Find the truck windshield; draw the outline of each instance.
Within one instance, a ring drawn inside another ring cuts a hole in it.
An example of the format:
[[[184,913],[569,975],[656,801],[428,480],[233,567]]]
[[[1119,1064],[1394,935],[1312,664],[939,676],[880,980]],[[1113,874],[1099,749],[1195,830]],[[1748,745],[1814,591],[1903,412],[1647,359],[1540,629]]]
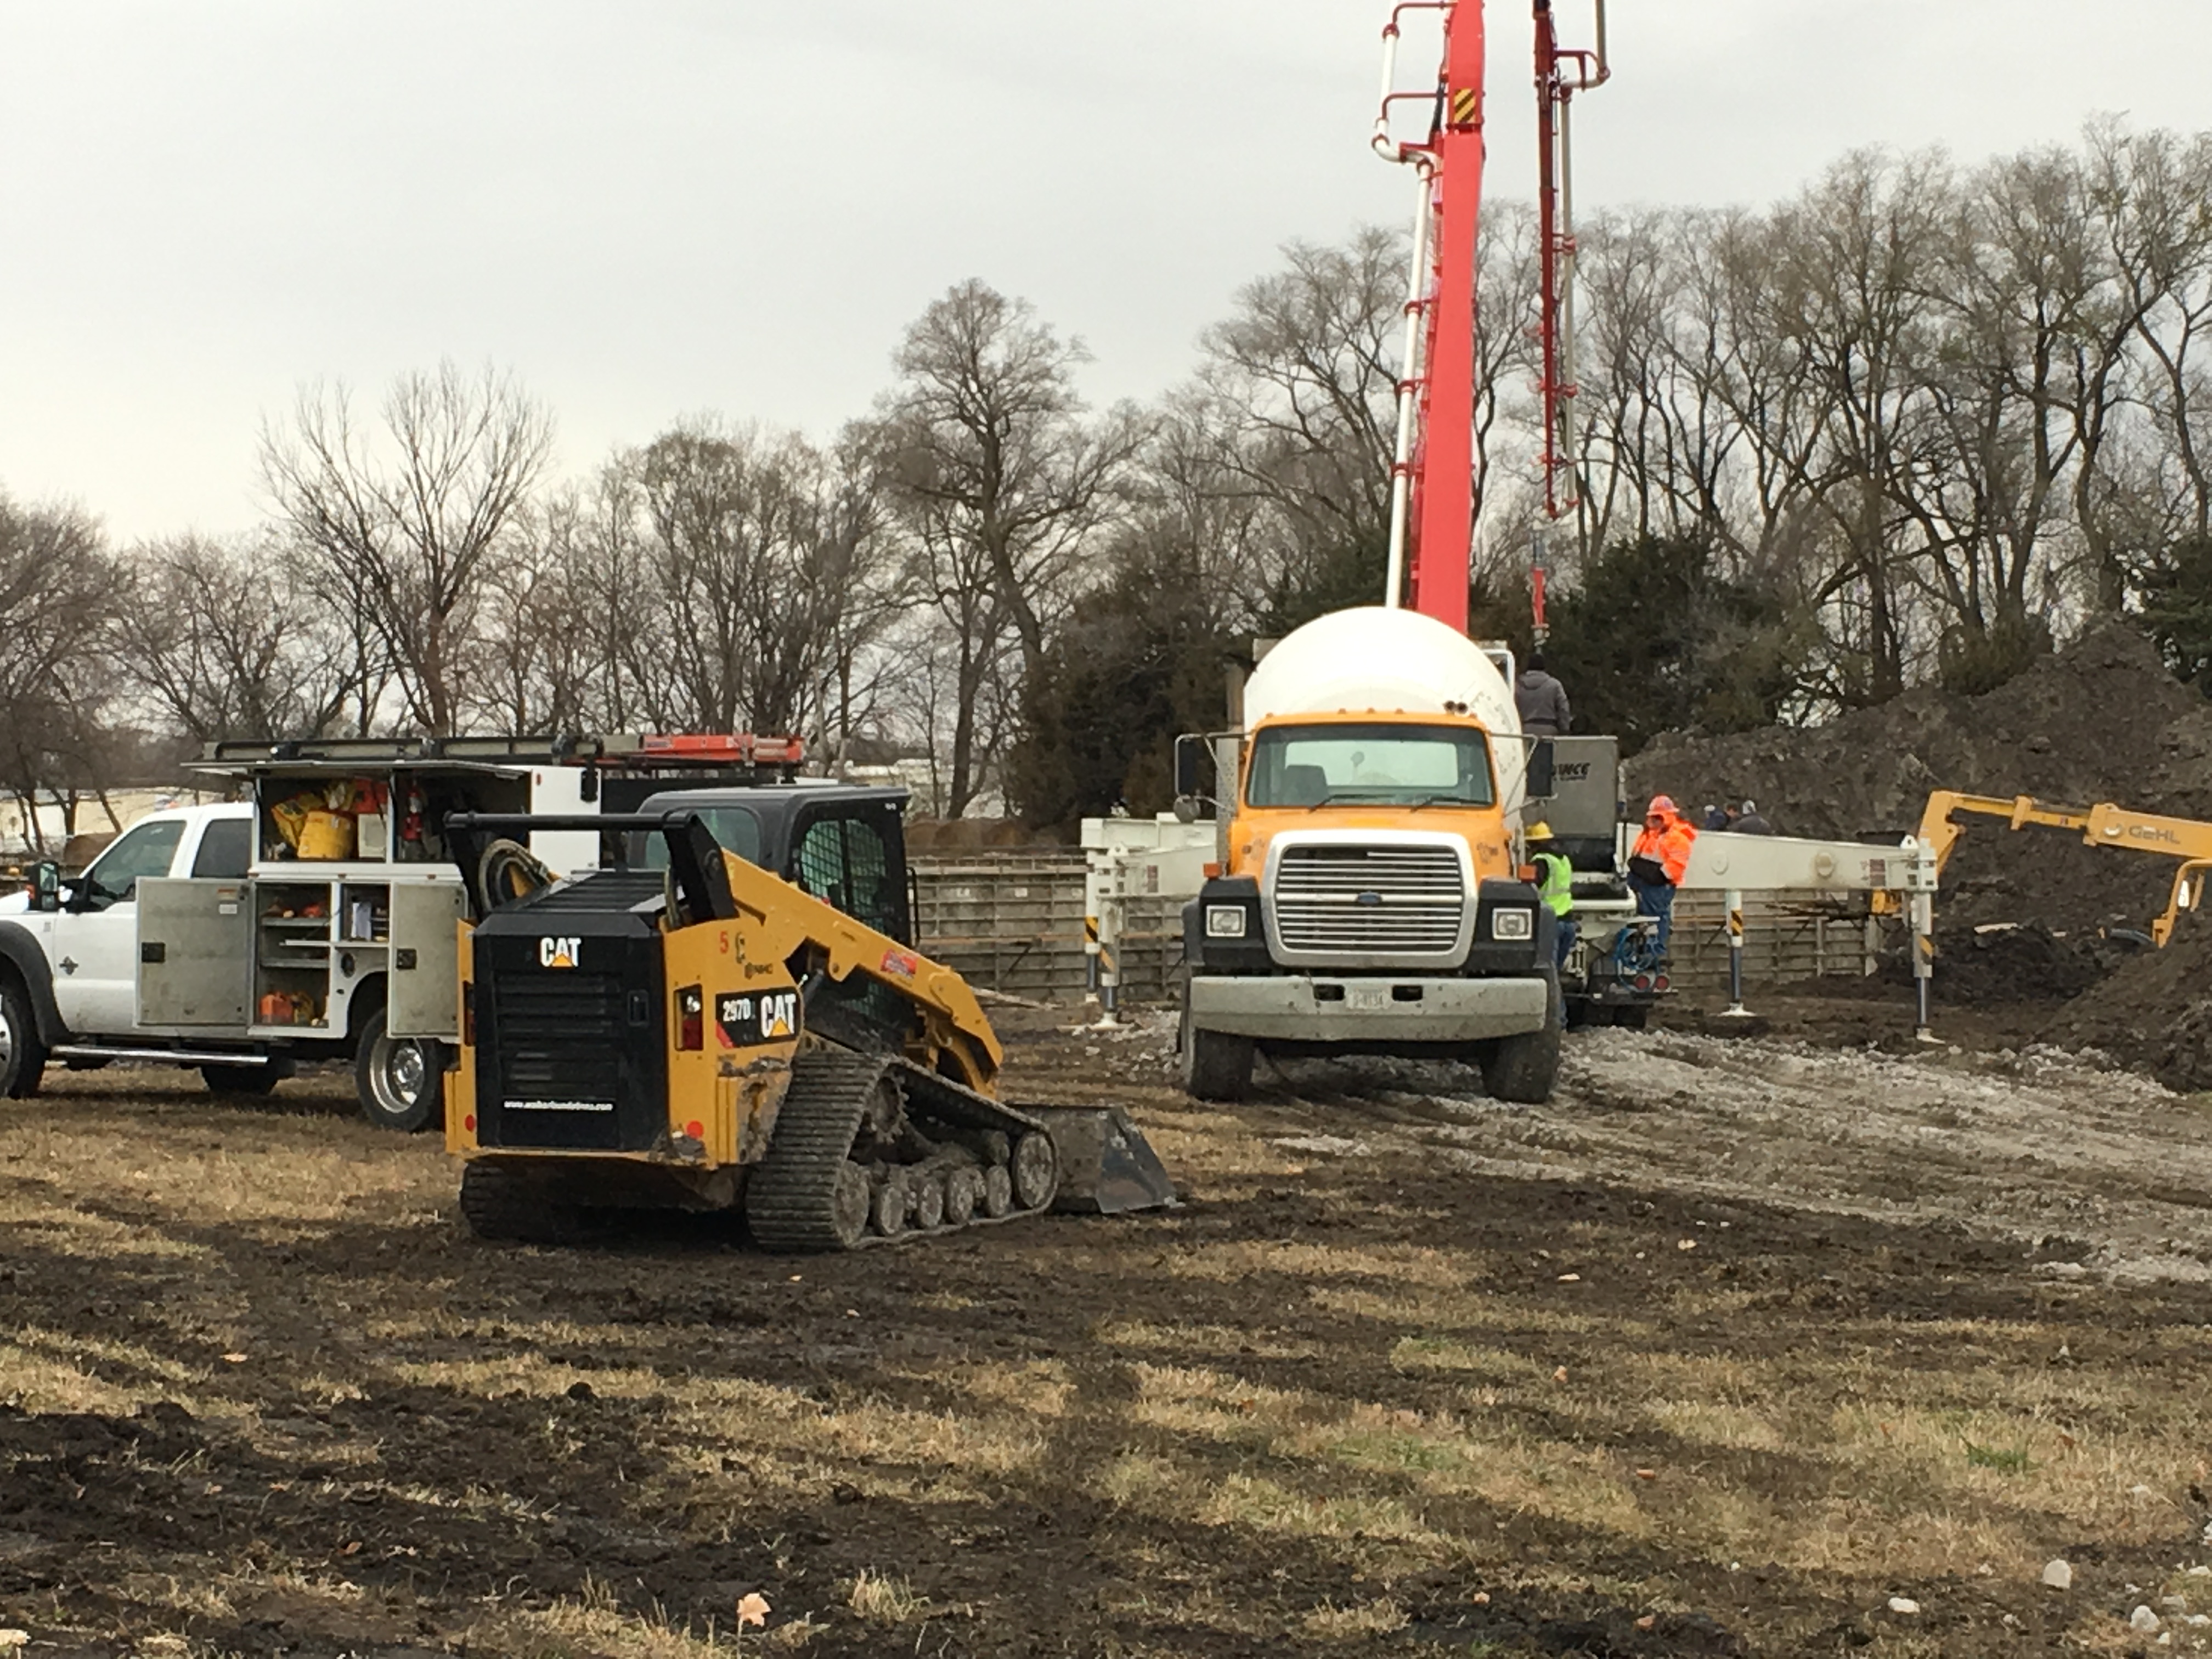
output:
[[[1376,723],[1267,726],[1255,738],[1247,789],[1247,805],[1257,807],[1313,807],[1333,804],[1489,805],[1496,799],[1487,744],[1481,732],[1463,727]]]
[[[183,819],[166,818],[139,823],[106,849],[87,872],[84,878],[95,905],[133,901],[136,887],[140,878],[167,877],[185,830]]]

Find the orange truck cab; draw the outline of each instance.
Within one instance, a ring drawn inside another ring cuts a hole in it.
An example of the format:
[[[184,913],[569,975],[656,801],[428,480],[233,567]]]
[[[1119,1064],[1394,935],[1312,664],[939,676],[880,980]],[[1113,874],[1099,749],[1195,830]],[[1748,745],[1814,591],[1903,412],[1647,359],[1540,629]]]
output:
[[[1255,1054],[1376,1053],[1463,1058],[1480,1063],[1492,1094],[1523,1102],[1547,1099],[1556,1073],[1562,1014],[1553,918],[1521,872],[1519,830],[1530,768],[1507,676],[1483,649],[1444,624],[1412,611],[1376,607],[1332,613],[1292,633],[1263,659],[1244,690],[1245,731],[1220,745],[1221,866],[1184,909],[1186,981],[1180,1046],[1183,1086],[1200,1098],[1235,1099],[1248,1090]]]

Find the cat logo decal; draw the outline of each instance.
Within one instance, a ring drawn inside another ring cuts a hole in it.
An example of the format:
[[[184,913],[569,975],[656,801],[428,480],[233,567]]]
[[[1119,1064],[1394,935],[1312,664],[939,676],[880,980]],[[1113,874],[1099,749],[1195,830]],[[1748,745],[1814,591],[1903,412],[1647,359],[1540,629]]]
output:
[[[580,939],[574,937],[544,937],[539,941],[538,954],[541,965],[550,969],[574,969],[578,965],[580,951]]]
[[[767,994],[759,999],[759,1026],[763,1040],[792,1037],[797,1032],[799,997],[796,990]]]

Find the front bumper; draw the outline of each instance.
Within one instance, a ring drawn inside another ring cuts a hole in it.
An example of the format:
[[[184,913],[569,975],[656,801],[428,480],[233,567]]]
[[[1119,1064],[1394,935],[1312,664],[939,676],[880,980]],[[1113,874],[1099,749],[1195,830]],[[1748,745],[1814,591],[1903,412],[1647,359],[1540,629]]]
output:
[[[1270,1041],[1362,1045],[1375,1044],[1462,1043],[1530,1032],[1544,1027],[1549,988],[1543,977],[1425,978],[1416,975],[1343,976],[1325,974],[1220,976],[1194,974],[1188,984],[1192,1022],[1200,1030]]]

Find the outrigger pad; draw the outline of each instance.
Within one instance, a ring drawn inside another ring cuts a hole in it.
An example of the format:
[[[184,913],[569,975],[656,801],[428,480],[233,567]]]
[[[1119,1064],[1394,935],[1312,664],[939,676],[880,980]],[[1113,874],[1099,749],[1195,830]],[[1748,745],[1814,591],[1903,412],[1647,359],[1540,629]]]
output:
[[[1060,1181],[1052,1208],[1055,1212],[1105,1214],[1171,1206],[1177,1201],[1175,1188],[1159,1158],[1134,1122],[1121,1109],[1064,1108],[1022,1104],[1015,1109],[1042,1121],[1053,1138],[1060,1163]]]

